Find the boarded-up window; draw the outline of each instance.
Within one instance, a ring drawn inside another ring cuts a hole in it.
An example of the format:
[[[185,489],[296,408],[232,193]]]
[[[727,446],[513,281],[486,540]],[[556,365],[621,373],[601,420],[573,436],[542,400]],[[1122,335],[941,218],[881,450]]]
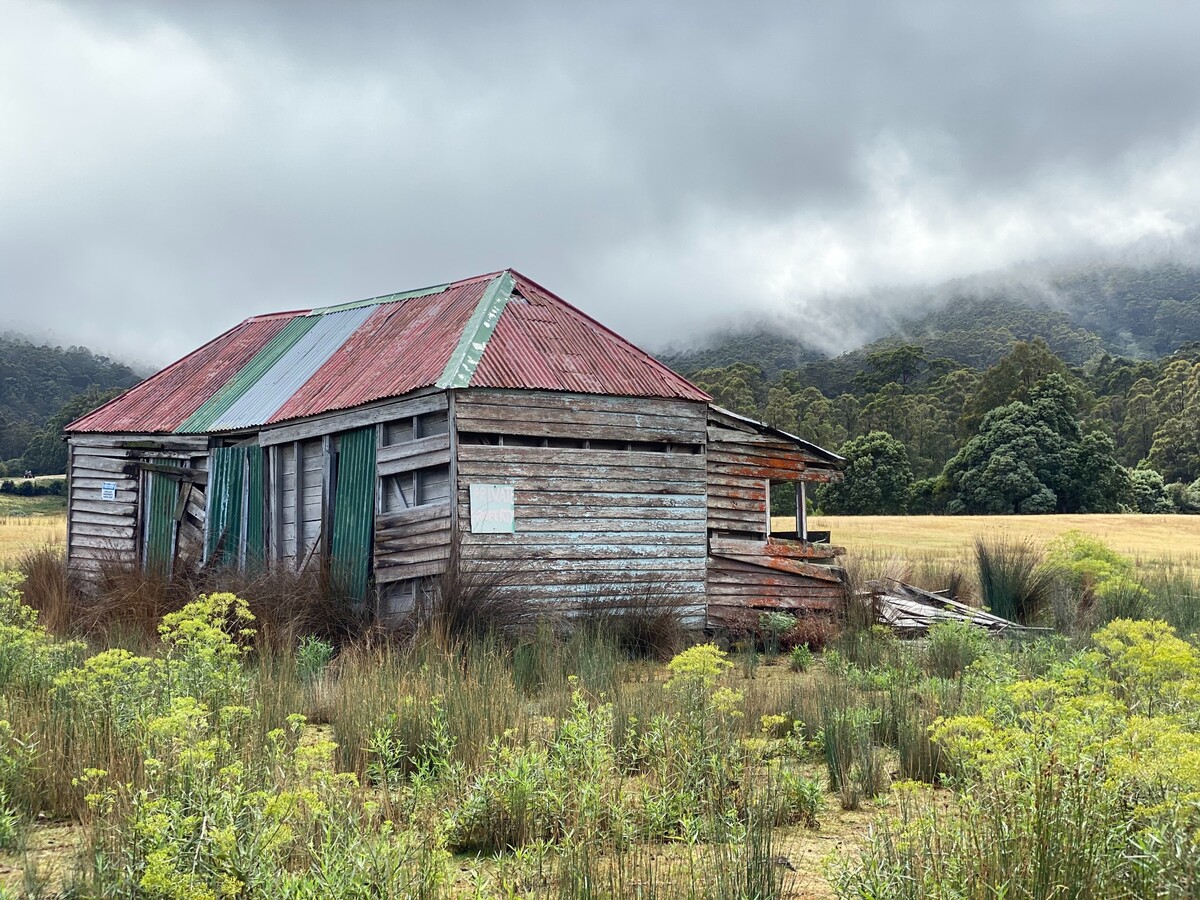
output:
[[[449,465],[440,465],[388,476],[383,479],[383,513],[399,512],[414,507],[448,501],[450,497]]]

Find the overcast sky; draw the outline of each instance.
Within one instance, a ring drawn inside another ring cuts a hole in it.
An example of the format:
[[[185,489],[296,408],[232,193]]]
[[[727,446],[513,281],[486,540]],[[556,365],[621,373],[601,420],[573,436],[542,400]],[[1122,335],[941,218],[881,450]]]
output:
[[[146,363],[163,364],[251,314],[358,299],[513,266],[633,339],[653,347],[686,338],[731,314],[817,313],[804,326],[814,344],[842,350],[871,328],[839,298],[887,286],[919,285],[1030,261],[1125,253],[1192,253],[1200,202],[1200,4],[1180,2],[681,3],[303,3],[0,0],[0,327],[36,331]]]

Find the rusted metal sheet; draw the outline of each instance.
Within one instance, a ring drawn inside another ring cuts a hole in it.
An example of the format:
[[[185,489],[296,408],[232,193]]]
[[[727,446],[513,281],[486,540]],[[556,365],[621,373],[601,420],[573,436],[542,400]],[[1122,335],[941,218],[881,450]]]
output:
[[[372,307],[360,307],[348,310],[331,312],[317,317],[317,321],[283,353],[232,406],[211,425],[211,431],[225,431],[259,426],[271,421],[280,407],[289,402],[296,393],[345,343],[374,312]]]
[[[519,298],[507,304],[470,383],[471,387],[504,387],[632,396],[708,400],[710,396],[591,318],[518,273],[513,273]]]
[[[483,278],[458,283],[440,293],[375,307],[371,316],[271,418],[272,423],[350,408],[376,400],[402,395],[422,387],[432,386],[441,375],[490,279]]]
[[[155,433],[172,432],[238,373],[247,362],[293,318],[293,312],[252,318],[228,331],[96,410],[68,425],[65,430],[70,433],[86,432],[115,433]]]

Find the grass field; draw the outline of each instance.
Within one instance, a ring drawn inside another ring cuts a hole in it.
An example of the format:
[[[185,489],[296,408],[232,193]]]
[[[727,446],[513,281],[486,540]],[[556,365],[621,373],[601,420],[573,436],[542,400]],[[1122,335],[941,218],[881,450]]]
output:
[[[0,494],[0,566],[10,565],[18,560],[26,550],[49,544],[64,544],[66,535],[66,498],[62,496],[46,496],[28,497]],[[34,480],[39,482],[61,480],[62,476],[44,476]]]
[[[810,519],[810,529],[832,531],[832,543],[846,548],[849,556],[875,568],[894,559],[903,564],[942,568],[968,568],[972,567],[975,537],[1004,534],[1017,539],[1028,537],[1041,547],[1067,531],[1076,530],[1096,536],[1113,549],[1134,559],[1142,570],[1174,569],[1200,574],[1200,515],[1107,515],[991,516],[815,516]],[[49,543],[65,542],[65,499],[61,497],[24,498],[0,495],[0,564],[14,561],[27,549]],[[776,526],[782,530],[790,520],[777,518]]]
[[[847,548],[848,559],[861,561],[870,567],[896,559],[899,565],[969,569],[974,566],[974,538],[1003,534],[1016,539],[1029,538],[1041,547],[1067,531],[1077,530],[1097,537],[1113,549],[1134,559],[1141,570],[1181,570],[1200,574],[1200,516],[1132,515],[970,516],[863,516],[819,516],[810,518],[810,529],[831,531],[833,544]]]

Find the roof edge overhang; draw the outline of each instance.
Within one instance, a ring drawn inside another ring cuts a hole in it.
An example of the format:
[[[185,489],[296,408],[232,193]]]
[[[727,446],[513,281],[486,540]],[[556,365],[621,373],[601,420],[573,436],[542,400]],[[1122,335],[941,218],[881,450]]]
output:
[[[708,406],[715,412],[752,428],[762,434],[769,434],[789,441],[830,462],[833,467],[840,468],[845,464],[846,460],[837,454],[807,440],[761,421],[739,414],[711,402]]]

